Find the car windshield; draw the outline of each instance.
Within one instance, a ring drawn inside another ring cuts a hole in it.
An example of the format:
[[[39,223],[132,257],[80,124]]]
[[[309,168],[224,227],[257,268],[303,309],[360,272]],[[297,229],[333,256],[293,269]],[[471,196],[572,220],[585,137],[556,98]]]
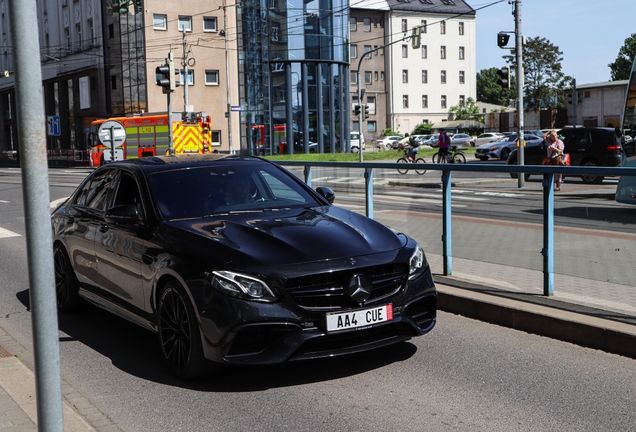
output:
[[[281,170],[273,166],[260,164],[230,165],[216,164],[212,166],[156,172],[150,175],[150,183],[153,194],[161,212],[166,219],[192,218],[218,214],[237,212],[257,212],[296,207],[314,207],[322,204],[294,179]]]

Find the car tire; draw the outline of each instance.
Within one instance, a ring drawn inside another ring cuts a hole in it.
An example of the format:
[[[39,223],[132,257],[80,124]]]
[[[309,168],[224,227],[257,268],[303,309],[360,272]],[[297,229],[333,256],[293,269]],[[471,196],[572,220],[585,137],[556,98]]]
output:
[[[204,358],[200,331],[197,319],[190,301],[181,285],[174,279],[165,284],[158,295],[157,318],[158,334],[162,356],[173,374],[179,378],[186,380],[196,378],[202,375],[205,369],[206,363]]]
[[[501,152],[500,159],[505,161],[505,159],[506,161],[511,152],[510,149],[506,148],[503,148]]]
[[[490,158],[486,157],[478,157],[479,160],[484,161],[486,161]]]
[[[357,153],[359,152],[359,148],[357,147],[351,147],[351,152],[353,153]]]
[[[581,176],[583,183],[590,184],[601,184],[604,179],[604,176],[594,175],[583,175],[585,176]],[[585,160],[580,166],[597,167],[598,165],[595,161],[591,160]]]
[[[72,312],[78,309],[81,301],[79,294],[79,283],[71,264],[66,250],[58,243],[54,248],[55,289],[57,306],[60,311],[65,312]]]
[[[392,150],[392,145],[393,144],[389,143],[385,145],[387,151],[388,150]]]

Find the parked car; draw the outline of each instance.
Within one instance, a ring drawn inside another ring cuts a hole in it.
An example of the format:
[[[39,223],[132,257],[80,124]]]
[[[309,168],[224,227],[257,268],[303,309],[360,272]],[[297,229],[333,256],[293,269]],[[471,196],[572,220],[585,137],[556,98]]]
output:
[[[439,145],[439,134],[432,134],[429,139],[423,142],[424,145],[427,145],[431,147],[438,147]]]
[[[502,134],[495,132],[487,132],[479,135],[475,140],[475,146],[480,146],[480,145],[496,141],[503,136]]]
[[[426,135],[413,135],[413,138],[417,140],[420,144],[421,145],[423,145],[425,141],[426,141],[432,137],[432,135],[428,134]]]
[[[94,170],[52,214],[56,296],[58,309],[64,313],[77,310],[84,299],[158,335],[160,355],[177,378],[188,379],[209,371],[214,363],[249,365],[278,363],[352,353],[397,343],[431,331],[436,322],[436,290],[425,254],[415,239],[359,214],[333,205],[335,194],[325,186],[314,190],[285,169],[264,159],[216,154],[149,157],[111,163]]]
[[[570,166],[604,166],[613,167],[621,165],[621,143],[614,128],[601,128],[577,127],[561,129],[558,133],[565,145],[564,152],[570,155]],[[542,143],[538,146],[526,148],[524,152],[524,164],[529,165],[540,165],[547,153],[546,145]],[[586,175],[581,177],[584,183],[598,184],[603,181],[604,176],[592,175]],[[510,153],[506,164],[517,164],[517,149]],[[512,178],[516,178],[516,173],[511,173]],[[527,173],[526,178],[531,177]]]
[[[454,146],[462,147],[469,146],[473,147],[475,146],[475,142],[473,137],[467,134],[459,133],[454,135],[453,135],[451,139],[451,145]]]
[[[517,148],[517,134],[507,136],[502,136],[496,141],[484,144],[483,144],[475,149],[475,158],[485,161],[492,158],[506,160],[512,151]],[[539,146],[543,141],[543,139],[531,134],[524,134],[524,140],[526,143],[526,148],[532,146]]]
[[[351,152],[354,153],[358,153],[360,149],[360,143],[363,150],[365,150],[366,146],[365,147],[364,135],[361,133],[356,131],[352,131],[351,133],[350,131],[350,142]]]
[[[400,136],[389,136],[376,140],[375,145],[376,148],[390,150],[394,141],[398,141],[402,139],[404,137]]]

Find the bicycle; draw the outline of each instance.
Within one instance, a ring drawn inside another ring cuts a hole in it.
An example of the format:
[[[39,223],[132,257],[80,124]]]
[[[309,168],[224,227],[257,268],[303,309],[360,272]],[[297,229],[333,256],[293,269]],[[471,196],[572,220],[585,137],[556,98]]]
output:
[[[447,163],[450,159],[450,163],[466,163],[466,158],[463,152],[463,149],[459,148],[456,146],[451,146],[448,153],[446,158],[441,154],[439,152],[435,153],[432,157],[432,163]]]
[[[403,149],[404,155],[404,156],[399,158],[396,163],[417,163],[422,164],[426,163],[424,159],[422,158],[417,158],[413,161],[412,162],[408,156],[409,149]],[[422,168],[416,168],[415,170],[417,174],[422,175],[426,173],[426,169]],[[398,172],[403,175],[407,173],[408,169],[402,168],[398,168]]]

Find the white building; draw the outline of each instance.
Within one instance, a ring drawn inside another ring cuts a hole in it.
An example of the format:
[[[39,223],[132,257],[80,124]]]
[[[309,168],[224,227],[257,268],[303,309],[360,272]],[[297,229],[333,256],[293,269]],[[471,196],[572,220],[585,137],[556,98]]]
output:
[[[626,80],[597,83],[585,84],[577,86],[577,98],[578,102],[575,109],[573,98],[569,98],[568,102],[566,106],[568,117],[568,123],[581,125],[589,127],[616,127],[621,125],[621,117],[623,114],[628,81]]]

